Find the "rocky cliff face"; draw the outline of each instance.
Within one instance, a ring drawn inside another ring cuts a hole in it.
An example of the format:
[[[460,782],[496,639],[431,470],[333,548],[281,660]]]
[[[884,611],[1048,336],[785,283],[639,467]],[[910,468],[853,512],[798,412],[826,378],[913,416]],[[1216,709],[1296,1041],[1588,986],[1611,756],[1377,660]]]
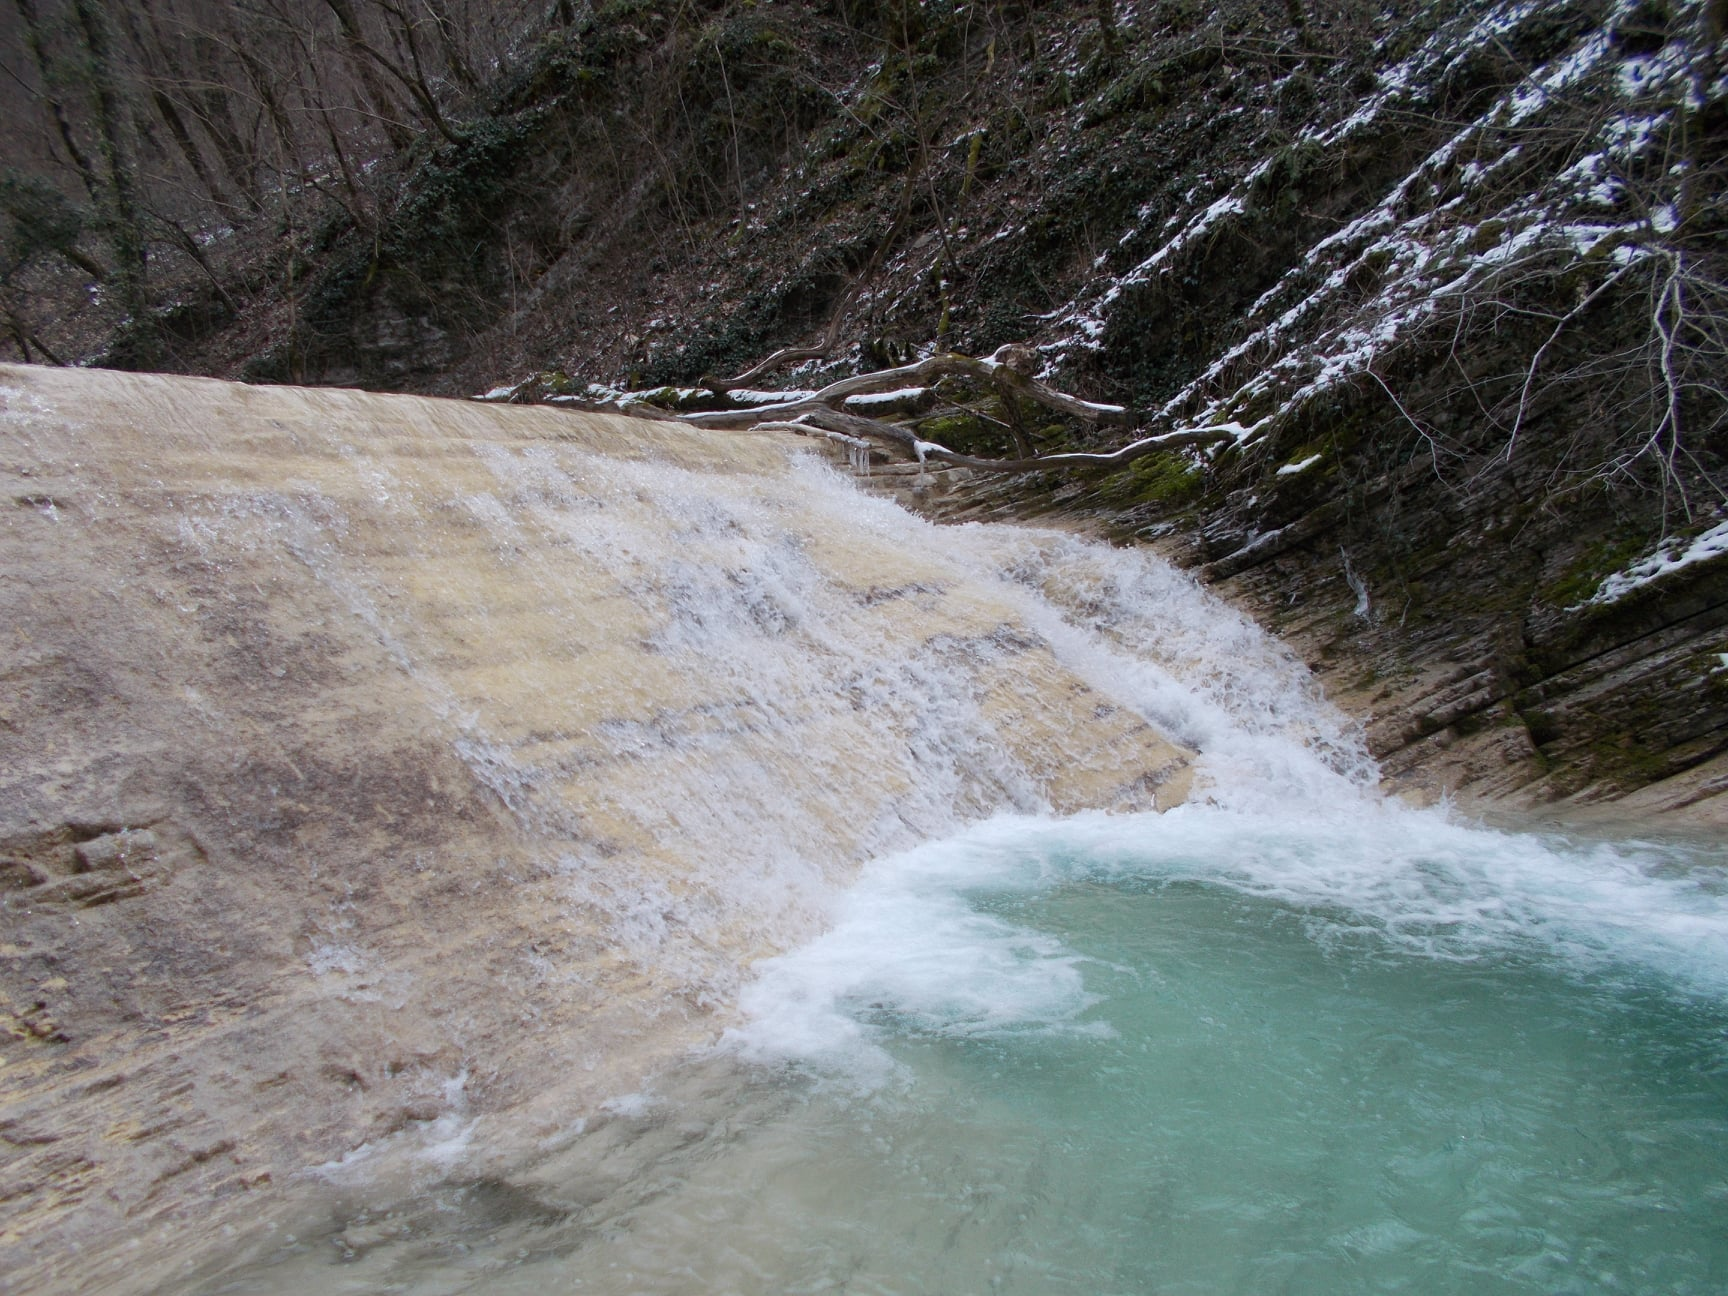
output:
[[[607,1117],[599,1100],[634,1091],[651,1066],[712,1035],[747,963],[813,930],[827,889],[863,858],[1003,807],[1151,806],[1181,797],[1186,755],[1064,666],[1009,602],[942,556],[841,507],[851,492],[793,472],[782,439],[454,402],[105,373],[0,367],[0,685],[0,1291],[184,1291],[235,1225],[258,1231],[303,1180],[365,1158],[371,1172],[451,1177],[451,1192],[506,1193],[487,1177],[522,1147]]]
[[[1275,631],[1305,659],[1332,701],[1361,721],[1390,791],[1424,804],[1444,796],[1482,813],[1537,813],[1587,821],[1658,815],[1679,823],[1720,827],[1728,818],[1728,761],[1722,756],[1728,672],[1728,585],[1719,532],[1669,546],[1604,578],[1602,519],[1541,516],[1512,538],[1445,493],[1426,500],[1418,489],[1384,490],[1377,507],[1353,515],[1324,503],[1299,513],[1255,553],[1207,564],[1190,537],[1151,541]],[[1108,533],[1122,518],[1073,487],[1003,487],[960,469],[878,478],[878,484],[915,509],[946,520],[1060,518]],[[1412,569],[1377,565],[1388,518],[1439,537],[1414,570],[1415,592],[1398,584]]]

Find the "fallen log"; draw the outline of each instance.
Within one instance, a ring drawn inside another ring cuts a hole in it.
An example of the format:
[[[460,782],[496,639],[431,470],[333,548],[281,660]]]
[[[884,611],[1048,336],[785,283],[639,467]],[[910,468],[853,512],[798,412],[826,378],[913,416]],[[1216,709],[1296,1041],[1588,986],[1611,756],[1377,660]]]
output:
[[[1005,473],[1060,471],[1075,468],[1121,468],[1147,455],[1216,444],[1240,438],[1245,429],[1234,423],[1165,432],[1138,438],[1112,451],[1035,454],[1020,424],[1015,401],[1024,399],[1072,418],[1098,426],[1135,427],[1139,419],[1125,406],[1087,401],[1052,388],[1034,378],[1038,355],[1028,346],[1010,343],[984,359],[943,351],[909,364],[840,379],[814,392],[799,392],[785,400],[709,411],[674,413],[627,393],[614,400],[597,401],[569,395],[551,397],[547,403],[597,412],[614,412],[717,429],[783,429],[842,442],[852,447],[886,444],[921,464],[935,462],[981,471]],[[897,408],[914,406],[944,378],[968,378],[994,387],[1013,420],[1009,424],[966,406],[949,406],[1011,433],[1018,453],[1012,457],[994,458],[964,453],[922,438],[910,427],[857,411],[871,397],[892,397]],[[703,386],[721,398],[740,381],[787,357],[778,353],[735,380],[703,380]],[[532,379],[516,386],[498,388],[477,399],[519,402],[538,380]]]

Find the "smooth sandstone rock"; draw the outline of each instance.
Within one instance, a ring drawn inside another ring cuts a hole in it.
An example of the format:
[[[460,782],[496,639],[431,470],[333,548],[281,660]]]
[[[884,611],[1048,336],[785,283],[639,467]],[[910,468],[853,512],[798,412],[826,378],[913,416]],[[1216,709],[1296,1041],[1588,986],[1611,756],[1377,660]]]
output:
[[[790,465],[799,441],[556,411],[109,373],[0,366],[0,1292],[139,1291],[172,1286],[225,1246],[224,1229],[258,1228],[311,1167],[395,1149],[423,1174],[483,1175],[639,1083],[649,1068],[714,1036],[748,963],[813,931],[824,891],[868,856],[1028,797],[1056,809],[1167,804],[1184,794],[1187,755],[1068,673],[995,593],[933,555],[905,551],[865,519],[832,516]],[[932,670],[967,681],[952,716],[907,691]],[[937,746],[938,780],[906,753],[913,740]],[[969,762],[955,726],[1001,763]]]

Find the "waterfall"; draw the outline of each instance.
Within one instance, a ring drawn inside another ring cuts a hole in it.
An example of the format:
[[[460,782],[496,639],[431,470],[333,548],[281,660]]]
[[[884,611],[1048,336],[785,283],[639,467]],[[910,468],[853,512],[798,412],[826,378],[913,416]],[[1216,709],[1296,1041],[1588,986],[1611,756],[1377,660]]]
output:
[[[18,1083],[18,1118],[85,1149],[74,1164],[52,1159],[23,1198],[35,1252],[116,1227],[55,1206],[85,1160],[122,1215],[152,1197],[169,1145],[224,1149],[193,1160],[175,1193],[206,1194],[293,1175],[397,1133],[491,1120],[531,1143],[536,1120],[593,1105],[725,1025],[752,962],[817,935],[858,866],[997,814],[1166,808],[1186,796],[1204,723],[1153,704],[1165,685],[1117,686],[1113,650],[1065,598],[1114,599],[1123,559],[1053,534],[987,538],[940,530],[855,491],[848,474],[792,435],[719,433],[549,410],[129,374],[0,368],[0,468],[7,480],[4,676],[10,684],[0,804],[6,910],[18,929],[7,987],[55,1062]],[[98,1131],[134,1119],[146,1092],[159,1092],[163,1132],[118,1145]],[[116,1082],[69,1102],[58,1079],[67,1065]],[[299,1096],[288,1106],[258,1105],[252,1094],[285,1083]],[[1243,621],[1220,613],[1237,641],[1253,637]],[[1118,637],[1146,633],[1125,611]]]
[[[858,489],[850,473],[797,438],[447,401],[0,367],[0,468],[9,483],[0,834],[9,998],[32,1063],[6,1071],[20,1223],[7,1267],[42,1289],[310,1290],[328,1264],[376,1253],[376,1290],[458,1290],[441,1234],[515,1247],[524,1291],[629,1264],[651,1290],[723,1290],[722,1270],[813,1289],[834,1276],[853,1224],[822,1214],[805,1255],[732,1185],[774,1180],[792,1140],[900,1202],[930,1191],[937,1218],[982,1219],[927,1168],[1028,1138],[1014,1099],[962,1138],[924,1095],[962,1074],[966,1094],[988,1091],[1002,1069],[1141,1076],[1148,1111],[1211,1053],[1162,1071],[1143,1060],[1185,1038],[1160,988],[1236,949],[1192,980],[1198,1022],[1231,1021],[1230,1039],[1289,1023],[1270,1055],[1305,1056],[1308,1019],[1350,1034],[1328,977],[1353,978],[1386,1022],[1424,1020],[1406,982],[1437,967],[1542,968],[1545,1013],[1583,1012],[1553,980],[1720,1002],[1727,921],[1716,876],[1684,853],[1501,834],[1381,801],[1365,746],[1289,653],[1158,558],[1046,529],[932,525]],[[693,1270],[629,1223],[650,1204],[677,1232],[723,1214],[751,1233],[746,1261],[704,1234],[712,1271]],[[883,1278],[922,1221],[887,1208],[857,1264],[905,1290],[970,1290],[980,1269]],[[901,1110],[940,1133],[914,1166],[873,1151]],[[990,1162],[1024,1219],[1051,1199],[1043,1170]],[[1019,1290],[1103,1290],[1097,1273],[1051,1285],[1034,1266]],[[1364,1204],[1357,1226],[1396,1251],[1406,1237]],[[1047,1178],[1078,1203],[1093,1191],[1056,1159]],[[1242,1002],[1287,981],[1293,997],[1273,1014]],[[1016,1227],[996,1221],[975,1263],[991,1263]],[[843,1191],[800,1170],[796,1202]],[[125,1248],[144,1220],[159,1232],[144,1257]]]

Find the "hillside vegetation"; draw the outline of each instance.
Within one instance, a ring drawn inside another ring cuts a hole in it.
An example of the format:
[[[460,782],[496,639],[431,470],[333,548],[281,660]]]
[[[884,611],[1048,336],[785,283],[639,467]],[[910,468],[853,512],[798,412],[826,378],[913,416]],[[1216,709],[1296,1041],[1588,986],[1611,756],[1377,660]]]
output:
[[[1134,410],[1131,428],[1036,417],[1022,432],[1036,452],[1110,449],[1142,434],[1228,424],[1232,439],[1101,471],[957,482],[927,506],[950,515],[1081,513],[1125,540],[1159,543],[1285,632],[1362,715],[1392,777],[1532,799],[1616,794],[1684,774],[1669,802],[1710,794],[1728,734],[1728,476],[1728,254],[1725,6],[1668,0],[1136,3],[565,3],[519,10],[329,1],[238,10],[159,0],[128,13],[93,0],[19,1],[5,56],[31,127],[8,138],[4,299],[12,355],[460,395],[538,375],[536,391],[682,389],[800,343],[829,355],[764,380],[800,387],[949,350],[977,356],[1023,341],[1057,387]],[[945,412],[900,411],[918,436],[969,454],[1002,455],[1026,415],[998,394],[961,391]]]

